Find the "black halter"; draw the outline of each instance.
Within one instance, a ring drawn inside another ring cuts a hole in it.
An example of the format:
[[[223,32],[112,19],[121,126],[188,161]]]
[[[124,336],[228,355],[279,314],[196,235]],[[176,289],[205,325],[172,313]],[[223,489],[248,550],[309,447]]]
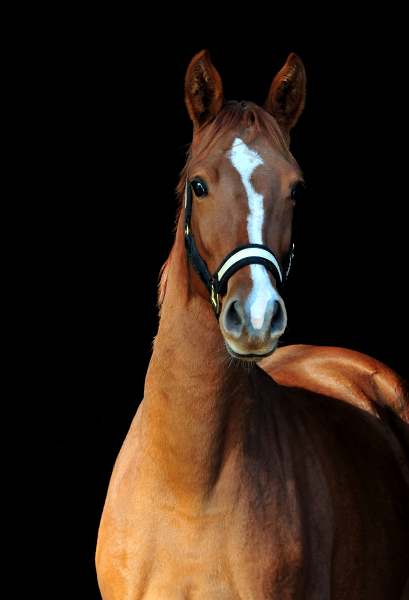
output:
[[[185,245],[188,256],[194,269],[206,288],[211,298],[211,301],[217,320],[220,312],[219,298],[224,292],[229,278],[238,270],[250,264],[261,264],[271,271],[275,279],[280,295],[289,272],[293,255],[293,246],[292,239],[281,273],[278,261],[272,250],[261,244],[245,244],[237,247],[225,257],[215,272],[211,276],[206,264],[198,252],[190,225],[192,206],[192,192],[189,180],[189,170],[186,179],[185,194],[185,221],[184,225],[185,235]]]

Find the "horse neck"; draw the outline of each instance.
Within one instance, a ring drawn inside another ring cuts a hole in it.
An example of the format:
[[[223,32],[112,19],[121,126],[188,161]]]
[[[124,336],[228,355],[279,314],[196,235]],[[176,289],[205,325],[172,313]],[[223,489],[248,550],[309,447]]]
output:
[[[244,432],[248,406],[246,373],[228,360],[219,326],[209,301],[191,290],[189,276],[197,277],[192,268],[189,274],[184,241],[183,226],[179,223],[175,244],[172,251],[165,296],[162,307],[160,324],[146,379],[143,406],[143,415],[148,434],[145,438],[150,446],[149,453],[161,466],[160,472],[166,473],[170,482],[178,482],[178,493],[185,491],[191,498],[195,485],[198,493],[206,493],[216,481],[223,464],[224,456],[231,452],[232,446],[237,447]]]

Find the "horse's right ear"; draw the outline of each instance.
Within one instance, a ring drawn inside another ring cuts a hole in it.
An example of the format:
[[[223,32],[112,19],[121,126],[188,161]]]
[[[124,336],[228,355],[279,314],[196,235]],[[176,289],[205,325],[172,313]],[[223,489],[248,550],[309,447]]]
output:
[[[224,103],[223,88],[221,79],[219,74],[211,62],[208,50],[203,50],[193,57],[188,67],[185,79],[185,100],[189,115],[193,122],[195,129],[199,129],[213,120],[220,111]]]

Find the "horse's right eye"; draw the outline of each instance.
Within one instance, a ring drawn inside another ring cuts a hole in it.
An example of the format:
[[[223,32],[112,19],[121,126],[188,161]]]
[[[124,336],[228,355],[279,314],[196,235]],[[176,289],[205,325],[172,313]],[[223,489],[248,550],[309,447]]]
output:
[[[196,180],[192,181],[191,185],[196,196],[197,197],[201,197],[205,195],[206,194],[206,190],[204,186],[200,181]]]

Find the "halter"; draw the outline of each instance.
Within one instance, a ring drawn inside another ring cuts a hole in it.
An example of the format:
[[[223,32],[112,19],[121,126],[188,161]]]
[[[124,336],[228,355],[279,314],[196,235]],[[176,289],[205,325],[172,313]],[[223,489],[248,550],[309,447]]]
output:
[[[225,257],[215,272],[211,276],[206,264],[198,252],[190,225],[192,206],[192,191],[190,186],[188,170],[185,188],[185,221],[184,225],[185,235],[185,245],[189,259],[194,269],[206,288],[210,296],[212,305],[217,319],[219,319],[220,305],[220,297],[224,292],[230,277],[240,269],[250,264],[261,264],[271,271],[275,279],[280,295],[289,272],[293,255],[294,245],[291,240],[289,251],[283,264],[283,272],[281,272],[278,261],[272,250],[263,245],[250,243],[238,246]]]

